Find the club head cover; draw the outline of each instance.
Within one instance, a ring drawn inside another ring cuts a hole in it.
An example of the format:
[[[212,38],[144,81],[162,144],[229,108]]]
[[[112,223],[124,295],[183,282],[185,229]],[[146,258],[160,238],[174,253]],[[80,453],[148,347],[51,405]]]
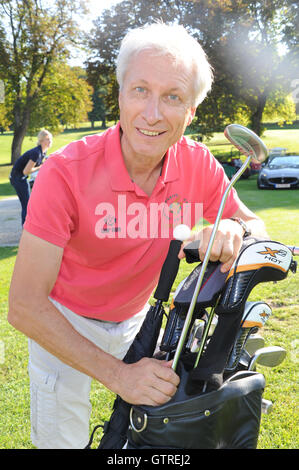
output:
[[[257,239],[249,236],[248,239],[243,245],[238,257],[234,263],[227,276],[225,288],[222,292],[221,297],[216,309],[217,314],[223,314],[237,312],[244,309],[248,296],[254,287],[261,282],[278,281],[286,278],[289,270],[292,264],[292,253],[286,246],[278,242],[267,240],[262,240],[256,241]]]

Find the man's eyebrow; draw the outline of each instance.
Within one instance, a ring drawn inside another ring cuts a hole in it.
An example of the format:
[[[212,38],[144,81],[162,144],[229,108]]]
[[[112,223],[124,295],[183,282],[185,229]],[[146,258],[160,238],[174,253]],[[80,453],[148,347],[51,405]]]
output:
[[[145,79],[139,78],[141,79],[136,78],[138,79],[135,79],[133,83],[135,84],[136,83],[141,83],[148,84],[148,83]]]
[[[172,87],[174,88],[170,88],[169,91],[170,92],[183,92],[181,91],[183,90],[178,87]]]
[[[138,79],[138,78],[132,83],[136,84],[134,83],[143,83],[148,85],[150,83],[145,79],[141,79],[143,78]],[[178,91],[182,91],[180,87],[175,86],[168,89],[169,92]]]

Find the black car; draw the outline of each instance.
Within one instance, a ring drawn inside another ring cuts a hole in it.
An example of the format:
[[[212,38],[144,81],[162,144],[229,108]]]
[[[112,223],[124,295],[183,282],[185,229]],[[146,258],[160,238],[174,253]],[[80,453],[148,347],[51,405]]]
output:
[[[257,184],[258,188],[261,189],[271,188],[274,189],[284,189],[299,188],[299,155],[279,155],[271,158],[262,168],[259,173]]]

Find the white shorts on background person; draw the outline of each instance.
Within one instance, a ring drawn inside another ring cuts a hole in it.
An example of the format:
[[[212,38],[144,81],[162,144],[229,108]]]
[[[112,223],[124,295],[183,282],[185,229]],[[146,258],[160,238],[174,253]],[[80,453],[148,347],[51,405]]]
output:
[[[92,378],[67,365],[38,345],[35,341],[29,339],[29,366],[31,409],[31,436],[32,442],[38,449],[80,449],[85,448],[89,440],[89,423],[91,408],[89,396]],[[130,319],[117,323],[104,322],[83,317],[76,314],[56,301],[50,299],[56,307],[69,321],[78,332],[106,352],[120,359],[124,357],[141,326],[149,307],[148,303],[142,311]],[[101,410],[98,410],[100,420]]]

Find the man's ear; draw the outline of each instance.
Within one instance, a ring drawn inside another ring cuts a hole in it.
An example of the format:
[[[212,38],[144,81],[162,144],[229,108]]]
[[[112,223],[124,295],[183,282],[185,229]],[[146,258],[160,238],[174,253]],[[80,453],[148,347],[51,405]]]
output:
[[[192,108],[191,109],[190,114],[188,120],[187,125],[188,127],[191,123],[195,115],[196,111],[196,107]]]

